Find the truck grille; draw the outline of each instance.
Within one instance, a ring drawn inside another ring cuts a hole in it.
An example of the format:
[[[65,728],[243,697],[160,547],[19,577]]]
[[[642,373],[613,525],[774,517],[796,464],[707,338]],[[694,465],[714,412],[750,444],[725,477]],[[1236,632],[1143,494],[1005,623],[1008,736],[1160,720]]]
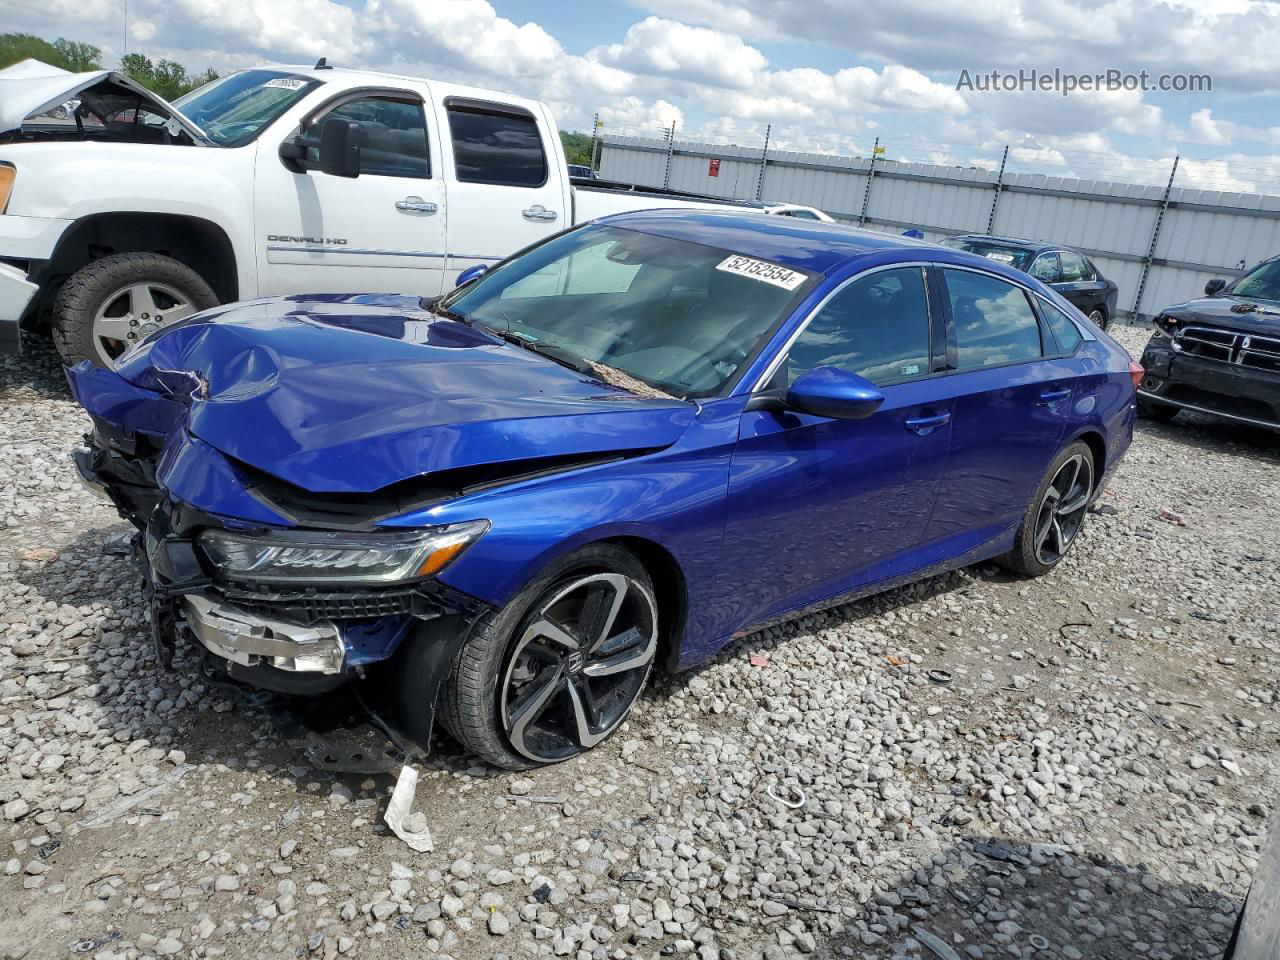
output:
[[[1206,359],[1280,373],[1280,336],[1271,336],[1203,326],[1189,326],[1179,330],[1174,339],[1174,345],[1179,353]]]

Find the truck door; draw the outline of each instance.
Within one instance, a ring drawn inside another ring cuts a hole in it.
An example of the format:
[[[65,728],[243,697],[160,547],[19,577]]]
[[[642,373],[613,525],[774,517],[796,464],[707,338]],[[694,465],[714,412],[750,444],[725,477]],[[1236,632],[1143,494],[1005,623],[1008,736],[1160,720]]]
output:
[[[557,135],[529,109],[523,106],[449,95],[441,103],[440,126],[448,131],[450,147],[443,161],[449,177],[449,197],[454,210],[466,213],[449,217],[447,225],[447,249],[446,284],[451,286],[458,272],[478,264],[491,264],[522,248],[572,225],[567,196],[567,178],[556,144],[548,139]]]
[[[349,293],[362,292],[405,293],[430,296],[441,293],[445,263],[445,192],[438,159],[439,136],[434,113],[426,108],[423,95],[411,89],[377,89],[350,90],[311,112],[284,140],[299,146],[297,159],[281,159],[277,145],[264,141],[258,155],[255,188],[256,229],[262,294],[267,295],[313,292]],[[318,151],[322,129],[328,121],[353,122],[359,126],[359,175],[353,178],[329,175],[318,169]]]

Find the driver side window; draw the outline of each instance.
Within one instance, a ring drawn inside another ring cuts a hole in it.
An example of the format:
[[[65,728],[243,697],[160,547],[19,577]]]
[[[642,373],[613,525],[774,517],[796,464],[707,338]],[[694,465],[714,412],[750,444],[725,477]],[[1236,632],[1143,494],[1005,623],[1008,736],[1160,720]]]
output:
[[[381,96],[367,96],[345,101],[314,120],[303,133],[302,140],[307,149],[303,165],[314,170],[318,165],[318,151],[323,125],[331,120],[356,122],[361,128],[360,157],[360,174],[427,179],[431,177],[425,116],[421,101]]]
[[[929,374],[930,327],[923,268],[907,267],[875,272],[859,278],[842,288],[823,306],[793,344],[788,355],[788,383],[794,382],[800,375],[819,366],[830,365],[861,375],[879,386]]]

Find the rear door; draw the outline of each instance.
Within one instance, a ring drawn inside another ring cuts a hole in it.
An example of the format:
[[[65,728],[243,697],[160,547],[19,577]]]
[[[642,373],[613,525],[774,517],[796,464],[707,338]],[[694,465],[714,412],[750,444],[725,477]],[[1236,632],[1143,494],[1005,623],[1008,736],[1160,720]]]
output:
[[[448,172],[450,203],[455,214],[448,219],[446,281],[451,284],[459,271],[478,264],[491,264],[520,249],[543,239],[572,224],[568,214],[567,179],[561,167],[561,155],[552,139],[556,134],[532,107],[447,95],[438,108],[441,126],[447,133],[449,144],[444,163]]]
[[[879,385],[887,398],[879,410],[863,420],[839,420],[780,409],[749,410],[743,413],[730,472],[727,524],[724,542],[726,568],[742,572],[737,621],[756,622],[903,572],[916,564],[910,552],[923,536],[946,455],[952,405],[945,377],[935,376],[941,320],[930,315],[925,267],[919,264],[878,269],[847,280],[818,308],[765,382],[768,387],[784,387],[815,366],[833,365],[861,374]]]
[[[1105,298],[1105,283],[1099,280],[1097,274],[1081,256],[1071,251],[1063,250],[1059,252],[1061,266],[1061,275],[1059,281],[1052,286],[1074,305],[1086,314],[1096,307],[1102,304]]]
[[[445,193],[437,159],[439,134],[421,91],[407,87],[352,90],[330,100],[308,115],[285,139],[297,138],[307,149],[301,160],[285,161],[278,154],[279,143],[263,142],[259,148],[254,189],[261,293],[269,295],[308,292],[378,292],[435,295],[441,293],[445,260]],[[318,170],[318,147],[325,122],[355,122],[360,129],[360,172],[356,178],[335,177]]]
[[[1082,364],[1072,356],[1063,356],[1049,327],[1043,323],[1028,292],[1003,278],[970,268],[944,266],[936,271],[943,308],[947,315],[949,390],[954,402],[947,467],[924,540],[944,556],[961,555],[1017,524],[1060,446],[1073,413],[1073,399]]]

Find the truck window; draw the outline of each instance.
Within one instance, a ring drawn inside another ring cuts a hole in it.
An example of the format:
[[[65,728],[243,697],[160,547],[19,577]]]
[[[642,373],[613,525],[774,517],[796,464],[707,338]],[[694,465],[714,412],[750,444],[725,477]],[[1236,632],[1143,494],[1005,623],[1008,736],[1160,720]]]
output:
[[[547,183],[548,165],[536,122],[532,115],[447,104],[457,180],[463,182],[525,187],[539,187]]]
[[[425,179],[431,176],[424,109],[420,101],[382,96],[365,96],[343,102],[314,120],[303,135],[303,141],[308,148],[303,164],[312,170],[318,166],[318,150],[323,124],[331,120],[350,121],[358,123],[362,131],[360,174]]]

